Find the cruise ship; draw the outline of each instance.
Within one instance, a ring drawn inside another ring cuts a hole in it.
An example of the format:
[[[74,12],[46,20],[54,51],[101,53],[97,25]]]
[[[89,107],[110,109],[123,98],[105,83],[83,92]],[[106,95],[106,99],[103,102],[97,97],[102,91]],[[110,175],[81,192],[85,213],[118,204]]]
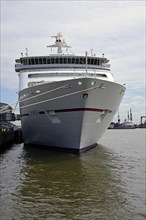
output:
[[[85,52],[84,56],[72,54],[70,47],[63,38],[60,32],[55,36],[53,36],[55,43],[49,46],[50,50],[50,54],[43,56],[28,56],[28,51],[18,59],[15,60],[15,71],[18,72],[19,80],[19,104],[21,119],[23,139],[25,145],[29,145],[45,147],[51,149],[64,150],[74,152],[83,152],[96,146],[99,140],[107,129],[115,114],[119,106],[125,91],[125,86],[116,83],[110,70],[109,60],[102,53],[101,57]]]

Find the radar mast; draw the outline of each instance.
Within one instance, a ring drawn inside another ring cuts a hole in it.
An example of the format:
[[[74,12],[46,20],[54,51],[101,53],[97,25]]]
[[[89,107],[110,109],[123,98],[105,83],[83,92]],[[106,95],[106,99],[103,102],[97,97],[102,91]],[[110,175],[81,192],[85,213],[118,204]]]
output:
[[[66,48],[67,49],[72,47],[68,45],[67,44],[63,38],[62,40],[63,37],[61,33],[56,34],[58,35],[52,36],[51,37],[56,39],[55,42],[55,44],[47,46],[48,47],[54,48],[54,47],[58,48],[57,51],[58,54],[62,54],[63,52],[62,48]]]

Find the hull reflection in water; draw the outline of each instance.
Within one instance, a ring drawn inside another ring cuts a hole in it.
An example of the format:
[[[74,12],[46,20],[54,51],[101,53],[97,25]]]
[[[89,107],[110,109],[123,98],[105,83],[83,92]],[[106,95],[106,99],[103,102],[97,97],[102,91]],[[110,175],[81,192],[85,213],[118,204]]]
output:
[[[11,188],[9,201],[5,200],[2,204],[2,216],[6,217],[11,215],[11,219],[68,219],[114,219],[118,219],[125,216],[132,217],[127,207],[127,200],[123,189],[121,178],[119,173],[113,173],[110,163],[113,155],[106,149],[102,146],[98,145],[94,150],[80,156],[76,155],[37,149],[22,147],[18,149],[17,154],[18,154],[15,162],[15,178],[11,172],[10,175],[15,183],[15,187]],[[3,208],[7,204],[8,209],[3,209]],[[6,195],[2,195],[3,199]]]
[[[0,215],[3,220],[27,220],[25,219],[34,220],[55,220],[90,220],[145,220],[146,216],[145,211],[145,143],[144,139],[145,133],[143,129],[132,129],[130,130],[108,130],[101,141],[102,145],[99,145],[91,151],[86,152],[85,154],[77,155],[66,153],[37,149],[29,147],[27,148],[22,145],[17,145],[0,155],[1,179],[0,177],[1,194]]]

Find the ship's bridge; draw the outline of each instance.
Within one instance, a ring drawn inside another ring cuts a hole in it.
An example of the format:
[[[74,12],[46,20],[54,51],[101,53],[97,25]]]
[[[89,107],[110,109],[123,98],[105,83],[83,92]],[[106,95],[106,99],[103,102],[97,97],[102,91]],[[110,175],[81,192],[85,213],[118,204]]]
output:
[[[19,86],[20,90],[41,83],[51,82],[63,80],[73,79],[87,77],[95,78],[99,78],[105,80],[113,81],[112,73],[111,75],[110,71],[110,67],[109,60],[104,57],[104,53],[100,58],[94,55],[89,56],[87,52],[83,56],[75,55],[72,53],[66,53],[70,47],[65,41],[64,38],[62,41],[62,36],[60,33],[56,36],[52,36],[55,40],[55,44],[47,46],[48,47],[57,49],[57,52],[46,56],[28,56],[28,50],[26,50],[26,56],[20,58],[15,60],[16,62],[15,67],[15,71],[19,73]]]
[[[60,68],[86,68],[101,69],[110,70],[110,65],[106,63],[110,62],[109,61],[108,59],[103,57],[83,56],[63,55],[52,55],[48,56],[42,56],[24,57],[19,58],[21,59],[14,60],[16,61],[15,68],[16,72],[19,72],[24,70],[41,69]]]

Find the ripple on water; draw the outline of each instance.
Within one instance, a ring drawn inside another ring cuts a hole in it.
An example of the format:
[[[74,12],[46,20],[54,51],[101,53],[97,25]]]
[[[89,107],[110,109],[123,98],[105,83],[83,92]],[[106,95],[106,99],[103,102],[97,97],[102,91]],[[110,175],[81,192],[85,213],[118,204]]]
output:
[[[126,137],[122,143],[122,134],[126,135],[125,131],[108,131],[101,141],[100,145],[88,152],[79,156],[71,154],[31,148],[27,148],[22,145],[17,145],[0,155],[1,177],[0,181],[1,185],[1,191],[0,212],[3,220],[17,220],[30,219],[65,220],[71,219],[82,220],[86,220],[90,219],[95,220],[142,220],[146,219],[145,210],[145,181],[144,174],[145,170],[144,153],[144,146],[142,141],[137,149],[137,141],[133,138],[128,141],[128,132]],[[138,131],[133,137],[139,138],[139,142],[142,140],[142,132]],[[133,131],[129,131],[129,135],[133,134]]]

